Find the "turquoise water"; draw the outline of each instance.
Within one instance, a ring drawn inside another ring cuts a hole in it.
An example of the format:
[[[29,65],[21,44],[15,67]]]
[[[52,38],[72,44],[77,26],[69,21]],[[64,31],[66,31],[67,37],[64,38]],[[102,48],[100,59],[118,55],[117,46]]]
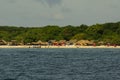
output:
[[[120,49],[0,49],[0,80],[42,80],[120,80]]]

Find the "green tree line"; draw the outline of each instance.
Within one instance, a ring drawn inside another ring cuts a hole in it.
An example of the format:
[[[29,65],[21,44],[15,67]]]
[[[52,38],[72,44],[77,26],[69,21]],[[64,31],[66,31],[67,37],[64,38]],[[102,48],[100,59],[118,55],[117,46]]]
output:
[[[25,27],[9,26],[0,26],[0,39],[7,40],[5,41],[17,40],[19,42],[29,43],[38,41],[39,40],[43,41],[56,40],[68,40],[66,41],[74,39],[79,40],[89,40],[102,41],[107,43],[108,42],[114,44],[119,44],[120,46],[120,22],[115,22],[117,23],[110,23],[98,24],[90,25],[90,26],[83,24],[79,26],[74,26],[70,25],[62,27],[55,25],[49,25],[42,27]]]

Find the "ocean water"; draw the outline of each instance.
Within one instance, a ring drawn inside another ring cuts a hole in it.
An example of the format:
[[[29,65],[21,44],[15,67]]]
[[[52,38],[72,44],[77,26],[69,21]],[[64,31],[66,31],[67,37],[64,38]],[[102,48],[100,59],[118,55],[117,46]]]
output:
[[[120,49],[78,49],[80,48],[74,49],[34,49],[30,48],[32,49],[0,49],[0,80],[120,80]]]

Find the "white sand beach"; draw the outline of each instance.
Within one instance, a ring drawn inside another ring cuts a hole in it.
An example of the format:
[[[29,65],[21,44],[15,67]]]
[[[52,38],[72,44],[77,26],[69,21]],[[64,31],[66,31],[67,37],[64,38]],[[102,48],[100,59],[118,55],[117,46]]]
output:
[[[41,48],[120,48],[120,46],[77,46],[71,45],[73,46],[41,46]]]
[[[24,46],[19,45],[21,46],[11,46],[7,45],[3,45],[1,46],[0,47],[1,48],[29,48],[31,46],[22,45]]]
[[[73,45],[59,46],[39,46],[25,45],[13,46],[5,45],[1,45],[0,48],[120,48],[120,46],[79,46]]]

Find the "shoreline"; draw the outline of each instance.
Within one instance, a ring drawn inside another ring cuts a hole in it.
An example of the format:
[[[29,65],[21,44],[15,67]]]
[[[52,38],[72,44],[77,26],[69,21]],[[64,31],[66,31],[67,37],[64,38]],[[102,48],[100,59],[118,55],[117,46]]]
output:
[[[120,46],[79,46],[73,45],[59,46],[39,46],[27,45],[23,45],[13,46],[5,45],[1,45],[0,48],[120,48]]]

